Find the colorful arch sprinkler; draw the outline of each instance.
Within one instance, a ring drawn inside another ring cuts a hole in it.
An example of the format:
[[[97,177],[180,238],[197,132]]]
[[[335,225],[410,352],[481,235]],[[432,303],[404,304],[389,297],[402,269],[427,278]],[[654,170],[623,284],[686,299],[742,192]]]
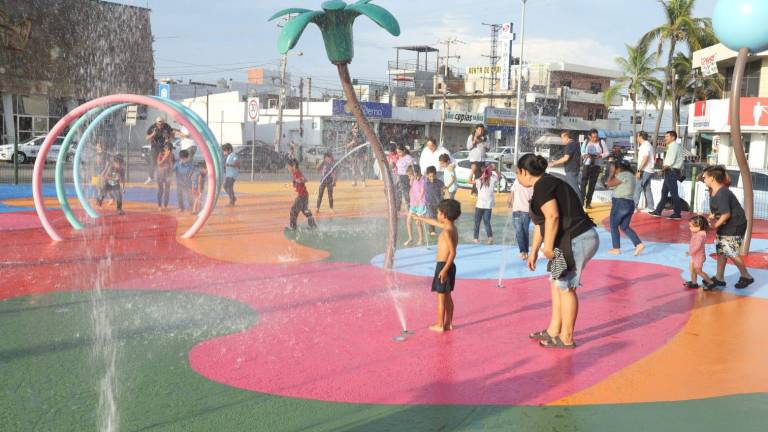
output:
[[[56,139],[70,124],[74,124],[64,141],[57,160],[55,173],[57,198],[68,221],[76,230],[84,227],[77,219],[67,201],[64,191],[64,164],[66,155],[75,133],[88,119],[97,116],[81,138],[74,160],[76,174],[75,186],[78,198],[90,217],[96,218],[100,215],[91,207],[82,191],[82,186],[79,181],[79,162],[82,152],[83,144],[94,128],[111,114],[129,104],[145,105],[163,111],[188,130],[191,137],[201,151],[208,169],[207,186],[207,199],[194,224],[181,237],[189,239],[198,233],[213,212],[223,179],[221,175],[223,169],[221,157],[218,150],[218,144],[212,132],[197,114],[177,102],[154,97],[125,94],[119,94],[92,100],[78,107],[62,118],[49,133],[42,145],[34,166],[32,187],[35,208],[43,228],[54,241],[64,240],[49,221],[43,201],[42,186],[42,179],[46,157]]]

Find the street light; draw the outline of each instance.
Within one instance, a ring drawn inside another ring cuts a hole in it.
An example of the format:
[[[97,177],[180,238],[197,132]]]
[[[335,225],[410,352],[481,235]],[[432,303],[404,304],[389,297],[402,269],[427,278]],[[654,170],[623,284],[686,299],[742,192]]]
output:
[[[280,90],[278,104],[278,115],[275,139],[275,151],[280,152],[280,147],[282,135],[283,115],[285,96],[285,78],[287,65],[288,55],[303,56],[303,52],[287,52],[281,57],[280,76]]]
[[[514,160],[516,164],[519,159],[520,114],[522,91],[521,92],[522,82],[522,69],[524,61],[523,61],[525,34],[525,9],[527,0],[521,0],[522,4],[521,35],[521,48],[518,69],[516,113],[515,135],[514,152]]]

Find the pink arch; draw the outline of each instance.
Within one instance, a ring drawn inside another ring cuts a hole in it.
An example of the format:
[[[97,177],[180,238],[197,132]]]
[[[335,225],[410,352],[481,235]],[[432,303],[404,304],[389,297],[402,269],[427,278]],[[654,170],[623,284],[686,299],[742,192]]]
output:
[[[34,166],[32,187],[35,208],[43,228],[54,241],[62,241],[63,239],[51,224],[46,212],[43,200],[42,181],[46,157],[55,140],[70,124],[90,110],[100,106],[121,103],[128,103],[144,105],[163,111],[189,130],[193,139],[197,144],[202,153],[207,166],[208,175],[207,180],[207,199],[194,224],[181,237],[187,240],[197,234],[209,218],[213,211],[216,196],[217,186],[213,158],[202,136],[191,122],[175,110],[159,101],[147,96],[124,94],[118,94],[95,99],[80,106],[63,117],[48,134],[41,147]]]

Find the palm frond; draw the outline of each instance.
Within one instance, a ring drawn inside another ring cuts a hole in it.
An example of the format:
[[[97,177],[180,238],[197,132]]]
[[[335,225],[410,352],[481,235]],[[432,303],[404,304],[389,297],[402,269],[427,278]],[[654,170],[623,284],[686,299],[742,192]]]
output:
[[[399,24],[395,17],[387,10],[377,5],[371,4],[367,2],[362,3],[358,2],[347,6],[346,10],[352,11],[366,16],[394,36],[399,36],[401,31]]]
[[[325,15],[325,13],[321,11],[310,11],[297,16],[288,22],[280,33],[278,40],[278,50],[283,54],[294,48],[304,31],[307,25],[312,22],[317,22],[318,19]]]

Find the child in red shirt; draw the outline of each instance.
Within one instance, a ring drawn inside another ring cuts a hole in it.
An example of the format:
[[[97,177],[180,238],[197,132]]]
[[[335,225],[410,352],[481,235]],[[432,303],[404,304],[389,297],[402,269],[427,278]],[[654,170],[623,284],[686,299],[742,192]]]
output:
[[[292,176],[293,186],[297,194],[297,196],[292,206],[290,214],[290,224],[288,229],[294,231],[297,227],[297,218],[299,213],[303,213],[308,220],[309,228],[314,228],[317,226],[311,212],[308,207],[309,199],[309,195],[306,186],[306,180],[298,167],[298,162],[295,160],[289,160],[288,165],[288,169]]]

